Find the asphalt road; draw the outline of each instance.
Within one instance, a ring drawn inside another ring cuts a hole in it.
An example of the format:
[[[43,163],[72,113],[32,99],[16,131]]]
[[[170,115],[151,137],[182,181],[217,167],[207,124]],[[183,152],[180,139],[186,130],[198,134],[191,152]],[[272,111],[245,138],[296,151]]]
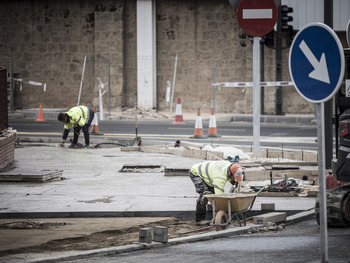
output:
[[[193,139],[195,121],[189,121],[184,125],[175,125],[168,121],[149,121],[139,122],[136,128],[135,121],[103,121],[99,122],[99,128],[104,137],[117,138],[128,138],[135,137],[136,133],[144,140],[168,141],[172,142],[176,140],[187,140],[185,141],[195,140],[201,142],[236,145],[252,145],[253,141],[253,134],[252,123],[221,122],[217,122],[217,128],[219,137],[202,139]],[[310,125],[306,126],[294,124],[280,124],[262,123],[260,130],[260,145],[272,147],[285,147],[303,150],[317,150],[317,127]],[[17,130],[19,136],[61,137],[62,136],[63,126],[58,121],[50,120],[43,122],[37,122],[27,119],[9,119],[9,125]],[[208,133],[208,128],[203,128],[204,135]],[[208,127],[208,125],[204,120],[203,127]]]
[[[255,262],[282,262],[286,263],[297,262],[321,262],[320,235],[319,227],[314,219],[304,221],[290,225],[282,231],[251,234],[221,238],[200,242],[177,245],[163,248],[146,250],[116,255],[94,257],[71,261],[66,261],[72,263],[92,263],[99,262],[103,263],[122,262],[145,262],[162,263],[185,262],[199,262],[203,263],[222,262],[250,263]],[[328,262],[337,263],[346,263],[350,262],[350,228],[328,228]]]

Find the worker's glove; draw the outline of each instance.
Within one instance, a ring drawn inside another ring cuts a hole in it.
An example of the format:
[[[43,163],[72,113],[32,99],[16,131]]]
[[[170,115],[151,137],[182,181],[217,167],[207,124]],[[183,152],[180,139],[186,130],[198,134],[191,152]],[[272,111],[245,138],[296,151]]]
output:
[[[210,195],[213,194],[209,191],[204,191],[202,195],[202,197],[200,201],[200,205],[203,206],[204,206],[208,203],[208,199],[204,196],[206,195]]]

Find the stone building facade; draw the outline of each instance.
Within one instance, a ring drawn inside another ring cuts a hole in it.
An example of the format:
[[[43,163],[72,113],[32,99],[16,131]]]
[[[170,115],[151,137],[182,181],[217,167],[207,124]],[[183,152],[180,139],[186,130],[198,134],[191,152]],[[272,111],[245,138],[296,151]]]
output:
[[[14,76],[18,78],[46,83],[47,87],[46,93],[42,88],[24,84],[21,92],[17,83],[15,87],[15,109],[38,108],[40,104],[45,108],[68,108],[77,104],[83,68],[84,57],[87,57],[80,103],[98,108],[98,77],[104,82],[110,81],[111,108],[134,107],[137,102],[136,0],[32,0],[1,0],[0,5],[0,66],[10,69],[10,57],[12,61]],[[204,112],[209,112],[213,102],[213,64],[215,68],[215,82],[238,82],[252,81],[252,45],[249,39],[245,39],[246,47],[241,46],[239,37],[240,29],[233,9],[227,0],[155,0],[156,9],[157,110],[169,110],[166,100],[167,80],[173,81],[175,54],[179,54],[174,95],[174,104],[179,97],[184,111],[196,111],[199,107]],[[252,113],[253,88],[215,88],[215,103],[217,112]],[[298,95],[294,87],[283,87],[283,113],[314,113],[314,107]],[[275,50],[265,47],[264,65],[265,81],[275,81]],[[275,114],[275,88],[265,88],[264,97],[264,109],[266,114]],[[288,68],[288,57],[289,49],[283,49],[282,80],[290,80]],[[108,94],[103,96],[105,108],[108,104]]]

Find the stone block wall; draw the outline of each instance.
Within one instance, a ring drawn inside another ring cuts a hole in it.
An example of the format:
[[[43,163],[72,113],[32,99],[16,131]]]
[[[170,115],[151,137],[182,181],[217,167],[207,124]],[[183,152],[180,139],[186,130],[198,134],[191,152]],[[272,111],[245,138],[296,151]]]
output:
[[[0,15],[2,19],[0,26],[0,66],[9,68],[10,58],[12,58],[15,76],[19,78],[46,83],[48,91],[44,92],[42,88],[25,84],[21,92],[17,83],[15,91],[15,108],[37,108],[41,105],[45,108],[69,108],[77,104],[83,67],[84,57],[87,56],[87,60],[81,97],[81,104],[98,107],[98,76],[105,84],[110,72],[111,108],[134,107],[137,102],[136,0],[83,0],[79,1],[57,0],[1,0],[0,5]],[[241,30],[237,22],[235,13],[228,0],[174,0],[168,1],[156,0],[157,82],[157,110],[169,110],[166,100],[166,84],[168,80],[173,81],[174,61],[177,52],[178,63],[173,107],[180,96],[183,111],[195,111],[200,107],[202,112],[209,112],[213,102],[213,64],[215,68],[215,82],[223,82],[252,81],[252,45],[249,39],[245,39],[246,47],[241,47],[239,35]],[[252,113],[253,88],[215,88],[215,103],[217,112]],[[313,105],[302,99],[293,87],[285,87],[283,91],[283,111],[287,113],[314,113]],[[275,81],[275,50],[265,48],[265,81]],[[272,115],[275,111],[275,88],[265,88],[265,112]],[[283,49],[283,80],[290,80],[288,69],[288,49]],[[108,106],[108,93],[103,96],[105,112]]]
[[[112,11],[94,11],[95,31],[94,45],[95,47],[94,57],[95,77],[95,83],[93,91],[93,94],[99,94],[99,85],[100,83],[97,78],[100,78],[103,83],[106,83],[105,88],[101,90],[102,92],[111,89],[110,91],[114,98],[112,106],[121,105],[121,93],[123,85],[123,22],[122,18],[123,14],[123,5],[119,5]],[[95,96],[93,99],[93,105],[99,105],[99,97]],[[105,107],[107,102],[106,98],[110,95],[107,92],[103,97]]]
[[[24,84],[21,92],[17,83],[15,90],[15,108],[35,108],[42,104],[44,108],[68,108],[77,104],[85,56],[87,57],[80,103],[90,106],[98,106],[98,84],[97,77],[101,78],[103,82],[107,82],[109,69],[111,76],[111,91],[112,97],[111,106],[116,107],[122,104],[122,95],[124,71],[124,60],[128,58],[123,54],[125,39],[133,38],[128,36],[124,39],[124,26],[125,20],[124,13],[126,9],[124,0],[114,1],[58,1],[38,0],[34,1],[0,1],[0,13],[2,20],[0,34],[2,41],[0,45],[0,64],[9,67],[10,58],[12,58],[15,77],[48,84],[46,92],[40,87]],[[136,70],[136,64],[128,64],[132,67],[131,74]],[[105,106],[108,101],[108,93],[104,96]],[[132,54],[135,58],[137,54]]]

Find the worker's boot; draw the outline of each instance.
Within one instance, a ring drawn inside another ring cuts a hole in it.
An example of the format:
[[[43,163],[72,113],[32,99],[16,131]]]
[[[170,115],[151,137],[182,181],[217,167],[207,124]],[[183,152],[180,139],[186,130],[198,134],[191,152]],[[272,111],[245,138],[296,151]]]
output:
[[[69,148],[76,149],[78,148],[77,144],[71,143],[69,146]]]
[[[202,220],[194,223],[196,224],[194,225],[201,226],[209,226],[211,222],[210,220]]]
[[[205,196],[205,195],[209,195],[213,194],[209,191],[204,191],[202,194],[202,199],[200,200],[200,204],[203,206],[207,205],[208,201],[208,200]]]

